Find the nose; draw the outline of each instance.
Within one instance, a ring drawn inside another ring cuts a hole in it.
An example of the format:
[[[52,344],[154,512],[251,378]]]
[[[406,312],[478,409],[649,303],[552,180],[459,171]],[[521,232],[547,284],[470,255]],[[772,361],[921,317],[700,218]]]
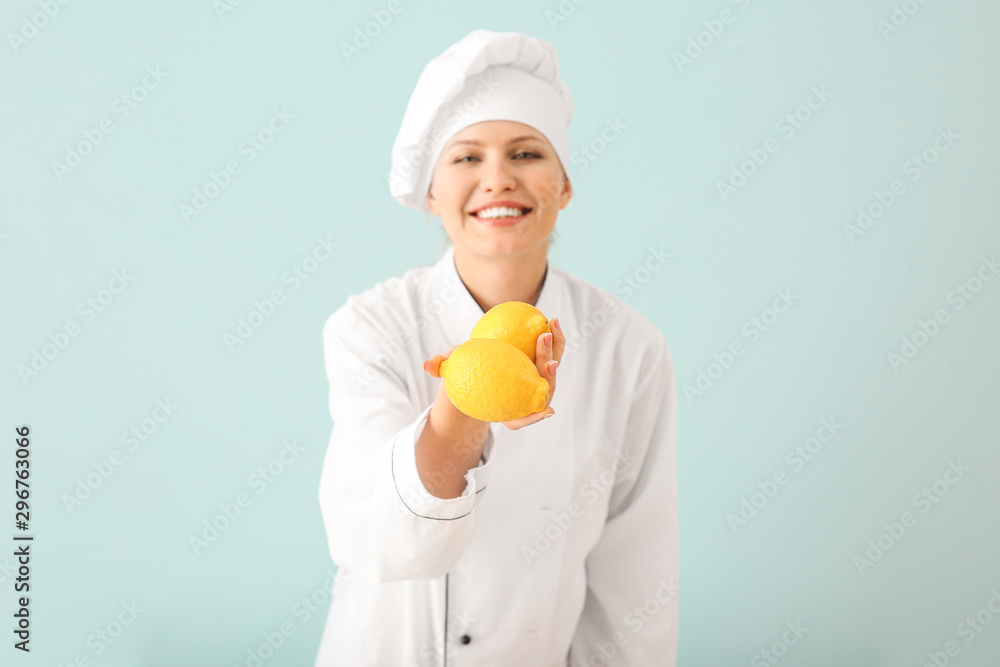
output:
[[[482,169],[481,186],[482,190],[486,192],[500,192],[514,189],[516,185],[516,180],[509,165],[504,157],[491,157],[484,161]]]

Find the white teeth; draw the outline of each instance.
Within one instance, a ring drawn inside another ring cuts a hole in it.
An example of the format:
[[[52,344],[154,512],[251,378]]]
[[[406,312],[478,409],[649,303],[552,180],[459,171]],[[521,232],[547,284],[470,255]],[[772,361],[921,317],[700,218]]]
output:
[[[518,217],[524,214],[524,210],[519,208],[497,207],[482,210],[477,213],[477,217],[495,219],[495,218]]]

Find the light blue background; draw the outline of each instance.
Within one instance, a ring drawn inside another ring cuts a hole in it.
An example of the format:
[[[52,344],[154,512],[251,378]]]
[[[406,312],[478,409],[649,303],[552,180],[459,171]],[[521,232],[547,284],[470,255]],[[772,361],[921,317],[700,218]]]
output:
[[[328,605],[306,617],[296,604],[323,589],[332,570],[317,501],[320,467],[330,430],[320,333],[325,318],[351,295],[441,256],[440,222],[399,206],[388,194],[389,152],[410,94],[424,64],[474,28],[521,31],[554,43],[577,107],[570,133],[572,151],[595,142],[610,119],[628,126],[585,167],[572,165],[575,198],[559,219],[551,263],[621,297],[624,275],[649,278],[626,299],[662,329],[670,345],[681,392],[736,340],[745,348],[700,397],[679,400],[680,665],[747,665],[796,621],[809,629],[779,664],[875,666],[918,665],[953,640],[961,649],[950,665],[993,665],[1000,659],[1000,617],[966,643],[956,626],[985,606],[1000,581],[998,410],[1000,280],[991,280],[959,311],[947,295],[1000,250],[998,211],[1000,8],[994,3],[909,2],[913,14],[898,30],[882,35],[894,2],[780,3],[439,2],[401,1],[402,10],[348,63],[340,47],[388,4],[246,1],[220,16],[212,2],[70,2],[16,49],[10,40],[39,9],[37,1],[5,2],[0,51],[0,283],[4,488],[12,485],[14,425],[30,424],[33,434],[32,653],[12,650],[12,556],[1,557],[3,664],[69,665],[79,654],[109,666],[242,665],[268,634],[289,621],[296,632],[266,665],[312,665]],[[907,188],[883,217],[852,243],[844,228],[896,178]],[[239,160],[241,172],[188,224],[178,210],[230,160]],[[223,337],[275,288],[286,298],[246,342],[230,350]],[[252,500],[232,525],[196,555],[188,540],[241,492]],[[780,146],[745,184],[724,201],[716,185],[770,137]],[[910,362],[894,370],[887,357],[942,307],[951,317]],[[854,560],[907,510],[918,519],[879,561],[860,574]],[[72,513],[62,499],[117,448],[125,461]],[[780,470],[789,481],[736,533],[726,518]],[[52,166],[107,117],[115,129],[62,180]],[[38,375],[23,381],[17,370],[71,321],[81,329]],[[261,494],[248,478],[293,439],[305,450]],[[276,107],[295,117],[251,163],[239,150],[246,137],[266,127]],[[844,426],[800,471],[785,460],[831,416]],[[931,146],[940,127],[960,136],[917,181],[903,171],[905,162]],[[925,515],[911,498],[943,476],[950,459],[970,468]],[[179,407],[133,452],[119,438],[168,398]],[[133,600],[143,612],[99,658],[92,637]],[[674,58],[726,8],[734,17],[692,63],[679,69]],[[772,303],[779,289],[799,297],[754,343],[742,327]],[[156,66],[168,74],[125,119],[111,105]],[[77,309],[123,269],[135,277],[91,322]],[[319,237],[340,247],[294,290],[284,274],[312,253]],[[807,101],[815,85],[832,95],[787,139],[775,125]],[[1,541],[11,544],[14,496],[3,493]],[[672,255],[662,269],[642,273],[651,245]]]

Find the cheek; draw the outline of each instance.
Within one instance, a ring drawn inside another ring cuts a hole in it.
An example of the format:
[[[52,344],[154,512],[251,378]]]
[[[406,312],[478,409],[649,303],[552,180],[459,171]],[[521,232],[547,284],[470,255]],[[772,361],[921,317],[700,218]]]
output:
[[[547,208],[558,208],[560,201],[560,194],[563,188],[559,173],[555,173],[549,168],[540,169],[538,173],[531,175],[532,189],[540,206]]]
[[[464,178],[460,175],[452,175],[440,190],[438,195],[439,201],[443,207],[463,214],[467,203],[471,194],[471,189],[467,183],[468,179]]]

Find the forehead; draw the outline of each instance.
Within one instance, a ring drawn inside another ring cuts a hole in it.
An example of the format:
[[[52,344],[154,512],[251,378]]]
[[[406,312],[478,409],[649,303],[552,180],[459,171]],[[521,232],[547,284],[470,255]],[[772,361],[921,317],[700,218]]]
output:
[[[493,120],[495,121],[484,121],[470,125],[454,135],[446,144],[446,149],[457,144],[469,142],[506,144],[519,139],[528,138],[545,141],[545,136],[529,125],[513,121]]]

